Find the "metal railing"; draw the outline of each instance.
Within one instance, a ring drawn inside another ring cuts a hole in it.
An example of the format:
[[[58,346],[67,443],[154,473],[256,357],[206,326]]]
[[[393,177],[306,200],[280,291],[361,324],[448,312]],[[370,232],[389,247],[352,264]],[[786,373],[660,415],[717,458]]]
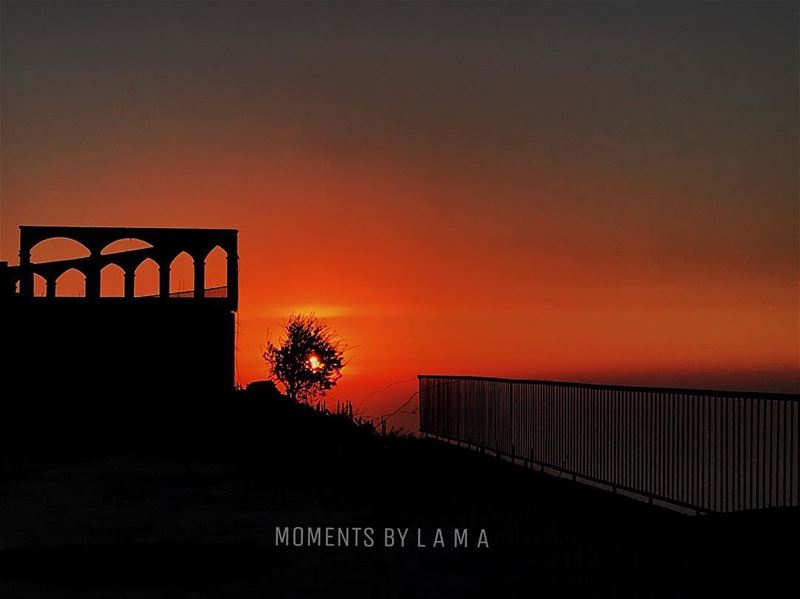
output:
[[[228,286],[216,286],[218,287],[205,288],[203,294],[203,298],[228,298]],[[195,294],[194,290],[188,290],[186,291],[169,292],[168,298],[183,299],[195,299]],[[135,299],[150,298],[159,298],[160,294],[150,294],[152,295],[138,296]]]
[[[619,386],[491,378],[420,375],[420,433],[462,444],[578,480],[602,484],[613,490],[630,493],[703,512],[725,512],[783,506],[798,506],[798,441],[800,405],[799,395]]]
[[[219,287],[205,288],[203,292],[203,298],[227,298],[227,286],[217,286]],[[195,298],[195,294],[194,290],[189,290],[187,291],[181,291],[168,293],[170,298]]]
[[[228,298],[228,285],[225,286],[218,286],[204,289],[203,298]],[[195,299],[195,293],[193,289],[186,291],[169,292],[168,298],[187,299]],[[132,299],[151,299],[160,298],[160,293],[136,296]],[[86,299],[85,293],[69,296],[56,296],[60,300],[65,298],[72,299]],[[111,299],[119,299],[123,296],[100,296],[100,300]],[[43,292],[33,297],[40,298],[46,298]],[[17,297],[21,296],[17,290],[13,295]]]

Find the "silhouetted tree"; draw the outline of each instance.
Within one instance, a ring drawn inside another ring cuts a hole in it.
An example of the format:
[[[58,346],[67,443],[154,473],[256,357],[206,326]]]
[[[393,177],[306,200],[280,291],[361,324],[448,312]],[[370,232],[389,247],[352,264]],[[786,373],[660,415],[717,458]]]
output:
[[[282,385],[287,396],[292,400],[306,402],[319,397],[334,386],[341,377],[346,346],[342,338],[326,324],[313,315],[293,315],[284,323],[282,336],[276,345],[269,341],[263,355],[268,367],[270,377]]]

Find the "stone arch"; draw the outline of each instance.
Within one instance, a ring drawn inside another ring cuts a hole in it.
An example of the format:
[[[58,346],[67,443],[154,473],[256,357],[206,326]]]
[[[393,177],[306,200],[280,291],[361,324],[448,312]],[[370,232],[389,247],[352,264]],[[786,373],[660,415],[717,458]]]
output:
[[[225,287],[228,285],[227,277],[228,273],[228,268],[227,264],[228,254],[221,245],[217,245],[206,254],[204,261],[205,273],[205,287],[210,289],[214,288]]]
[[[131,237],[114,240],[104,246],[101,251],[101,255],[107,255],[136,250],[152,248],[154,247],[152,244],[139,238]]]
[[[32,280],[33,278],[33,297],[45,297],[47,293],[47,282],[45,278],[38,273],[33,273]],[[21,282],[18,283],[20,290],[21,288]]]
[[[125,273],[122,267],[113,262],[105,265],[100,272],[100,297],[124,297],[125,293]]]
[[[55,280],[56,287],[54,296],[58,297],[86,297],[86,275],[78,269],[73,267],[66,270],[58,276]]]
[[[76,239],[69,237],[60,235],[58,236],[48,237],[39,241],[31,247],[30,251],[31,261],[35,263],[40,262],[66,259],[87,257],[91,255],[91,251],[87,246]]]
[[[170,262],[169,290],[170,294],[186,294],[190,296],[194,289],[194,260],[187,250],[178,253]]]
[[[159,293],[159,266],[153,259],[148,257],[143,260],[135,267],[134,292],[135,297],[140,297],[157,296]]]

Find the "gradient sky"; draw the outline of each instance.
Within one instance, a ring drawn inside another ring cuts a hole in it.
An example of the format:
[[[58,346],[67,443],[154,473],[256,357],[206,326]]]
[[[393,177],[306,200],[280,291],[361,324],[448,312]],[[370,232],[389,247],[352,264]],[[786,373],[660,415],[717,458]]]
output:
[[[381,414],[409,394],[417,373],[459,373],[607,382],[800,391],[800,262],[798,203],[798,3],[416,3],[4,2],[0,8],[1,206],[2,259],[16,264],[19,224],[237,227],[240,231],[241,297],[238,369],[241,383],[264,377],[259,347],[291,312],[315,310],[355,345],[345,377],[331,397],[356,401],[395,382],[363,403],[365,415]]]

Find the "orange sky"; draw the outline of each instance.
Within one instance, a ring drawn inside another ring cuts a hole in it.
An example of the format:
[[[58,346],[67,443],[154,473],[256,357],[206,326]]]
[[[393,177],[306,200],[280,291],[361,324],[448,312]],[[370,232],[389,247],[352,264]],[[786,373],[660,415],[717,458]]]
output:
[[[2,258],[15,264],[19,224],[234,227],[240,230],[239,380],[243,383],[265,376],[259,348],[289,313],[314,311],[342,333],[352,347],[350,365],[331,397],[356,400],[399,381],[366,401],[361,411],[371,416],[390,410],[413,390],[417,373],[453,373],[684,386],[800,391],[800,318],[798,314],[797,31],[783,24],[792,8],[725,7],[687,6],[665,18],[658,7],[624,12],[611,6],[568,11],[548,6],[392,8],[393,16],[372,7],[209,6],[186,16],[185,7],[161,4],[140,8],[67,5],[4,8],[2,19]],[[562,26],[533,39],[527,33],[545,22]],[[288,21],[295,35],[280,35]]]

